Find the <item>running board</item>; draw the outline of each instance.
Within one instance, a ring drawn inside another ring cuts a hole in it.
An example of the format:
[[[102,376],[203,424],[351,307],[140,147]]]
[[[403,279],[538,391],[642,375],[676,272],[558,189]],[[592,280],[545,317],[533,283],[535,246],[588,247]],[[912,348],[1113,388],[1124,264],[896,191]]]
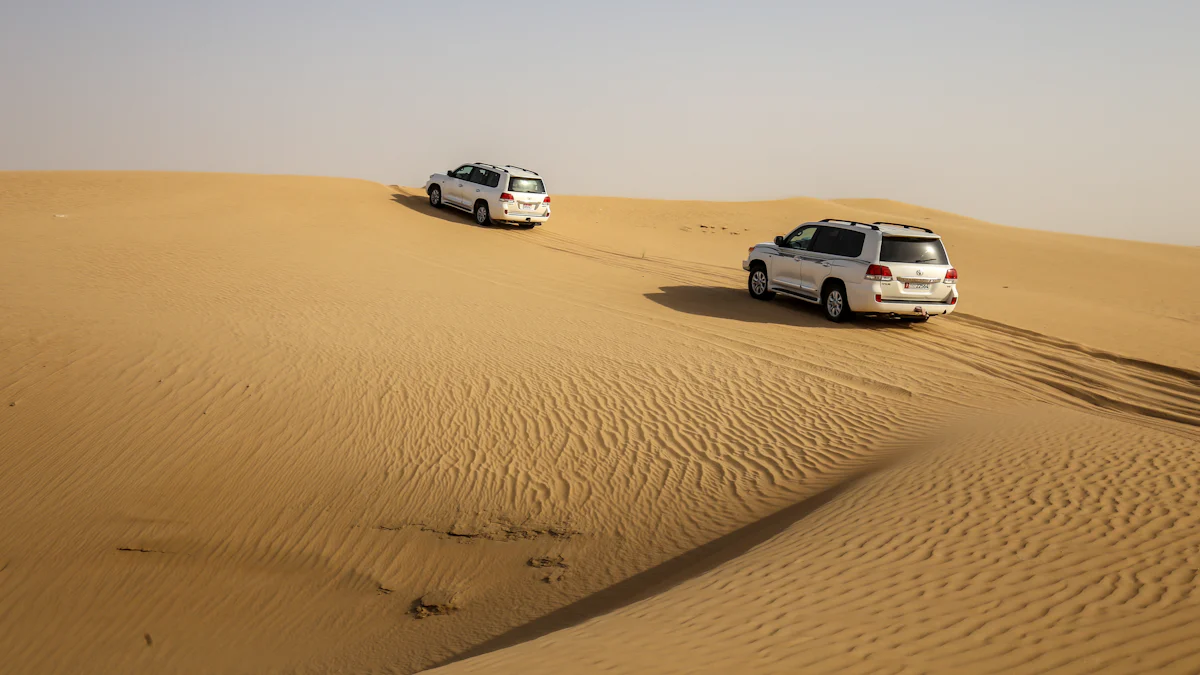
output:
[[[798,292],[778,287],[773,287],[771,290],[814,304],[820,304],[820,299],[805,295]]]

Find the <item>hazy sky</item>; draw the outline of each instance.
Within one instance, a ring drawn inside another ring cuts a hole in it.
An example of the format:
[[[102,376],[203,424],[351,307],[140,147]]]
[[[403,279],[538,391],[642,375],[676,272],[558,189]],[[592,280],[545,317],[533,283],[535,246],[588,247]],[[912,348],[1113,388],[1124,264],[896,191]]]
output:
[[[862,0],[837,2],[569,1],[538,3],[466,0],[321,2],[303,0],[123,1],[0,0],[0,169],[156,169],[316,174],[361,177],[388,183],[422,184],[428,174],[468,161],[511,163],[539,170],[555,193],[733,200],[792,196],[893,198],[1009,224],[1197,245],[1200,237],[1200,2],[1075,0],[1028,2]]]

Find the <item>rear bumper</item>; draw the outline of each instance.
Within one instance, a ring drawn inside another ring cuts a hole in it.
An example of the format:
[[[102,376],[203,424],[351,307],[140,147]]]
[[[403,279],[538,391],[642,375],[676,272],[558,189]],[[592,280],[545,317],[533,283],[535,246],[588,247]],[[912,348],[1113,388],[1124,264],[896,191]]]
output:
[[[493,216],[494,220],[505,222],[522,223],[544,223],[548,221],[550,217],[549,213],[540,216],[524,214],[519,212],[507,213],[502,212]]]
[[[957,306],[958,293],[956,288],[952,288],[950,295],[937,301],[919,300],[876,300],[876,289],[869,288],[857,291],[848,291],[849,296],[849,303],[852,310],[859,313],[906,316],[919,316],[923,314],[931,316],[945,315],[953,312]]]

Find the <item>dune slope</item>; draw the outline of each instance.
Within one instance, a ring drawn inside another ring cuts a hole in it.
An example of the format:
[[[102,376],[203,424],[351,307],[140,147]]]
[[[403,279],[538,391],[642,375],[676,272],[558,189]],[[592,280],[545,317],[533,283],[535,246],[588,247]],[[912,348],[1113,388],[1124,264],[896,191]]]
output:
[[[864,578],[862,601],[890,594],[886,581],[834,563],[846,541],[804,535],[805,528],[834,527],[855,541],[890,528],[931,539],[966,514],[991,527],[1010,479],[1057,500],[1051,468],[1072,469],[1081,449],[1121,459],[1145,489],[1112,489],[1078,505],[1084,520],[1113,511],[1152,516],[1156,481],[1171,485],[1177,504],[1195,500],[1194,429],[1200,419],[1194,302],[1183,294],[1164,296],[1160,310],[1122,309],[1142,336],[1043,330],[1035,311],[1026,326],[986,307],[922,326],[827,323],[806,304],[750,302],[738,264],[746,246],[807,217],[868,217],[880,211],[816,200],[739,205],[557,198],[554,224],[531,231],[475,228],[466,215],[431,210],[418,191],[343,179],[193,174],[0,173],[0,652],[17,672],[412,672],[465,654],[490,652],[451,668],[525,661],[499,648],[534,638],[593,649],[640,629],[636,613],[690,607],[698,632],[757,644],[777,655],[755,663],[785,667],[802,663],[795,636],[764,620],[740,634],[714,613],[712,578],[757,599],[796,585],[790,564],[761,584],[743,571],[808,555],[829,584],[823,595],[791,600],[826,608]],[[1169,555],[1116,530],[1124,555],[1073,559],[1058,571],[1065,578],[1137,570],[1136,555],[1157,556],[1181,570],[1162,575],[1168,621],[1191,606],[1190,520],[1168,517],[1154,539]],[[978,417],[1017,408],[964,459],[941,453],[943,429],[975,429]],[[954,574],[976,572],[962,560],[1007,553],[1000,538],[949,532]],[[972,275],[969,227],[950,245],[968,293],[1000,293],[997,278]],[[1038,310],[1067,326],[1097,326],[1089,305],[1066,302]],[[967,640],[938,652],[936,635],[914,643],[944,664],[964,663],[980,653]],[[904,524],[885,520],[941,490],[959,500]],[[846,488],[844,482],[897,453],[938,458],[878,471]],[[1196,263],[1194,250],[1158,247],[1165,268]],[[829,649],[854,649],[853,634],[829,624]],[[852,508],[900,481],[888,507]],[[982,242],[1028,234],[975,224]],[[1055,526],[1026,535],[1055,543],[1071,529]],[[911,593],[938,572],[914,567]],[[537,649],[545,668],[570,649]],[[1088,650],[1061,635],[1065,655]],[[941,606],[934,602],[911,616],[918,622]],[[909,550],[894,542],[880,550],[904,557]],[[1035,577],[1020,588],[1058,588]],[[745,657],[733,649],[711,661]],[[992,461],[1015,474],[998,477]]]

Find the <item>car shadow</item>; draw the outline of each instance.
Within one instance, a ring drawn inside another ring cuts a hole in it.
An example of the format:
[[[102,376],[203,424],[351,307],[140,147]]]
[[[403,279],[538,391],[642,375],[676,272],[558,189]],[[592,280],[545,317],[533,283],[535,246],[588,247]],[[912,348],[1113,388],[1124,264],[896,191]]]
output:
[[[391,200],[418,213],[450,222],[467,225],[473,227],[482,227],[477,224],[472,214],[447,206],[439,209],[432,206],[427,196],[422,193],[410,194],[403,192],[394,192],[391,196]],[[506,224],[492,224],[486,229],[501,230],[522,230],[518,226]],[[395,189],[404,189],[391,186]]]
[[[646,298],[664,307],[684,313],[749,323],[775,324],[789,326],[815,328],[851,328],[872,330],[913,328],[915,324],[892,319],[864,317],[856,317],[855,321],[839,324],[827,320],[820,306],[778,294],[773,301],[768,302],[753,300],[746,289],[702,286],[670,286],[660,288],[658,292],[645,294]]]

